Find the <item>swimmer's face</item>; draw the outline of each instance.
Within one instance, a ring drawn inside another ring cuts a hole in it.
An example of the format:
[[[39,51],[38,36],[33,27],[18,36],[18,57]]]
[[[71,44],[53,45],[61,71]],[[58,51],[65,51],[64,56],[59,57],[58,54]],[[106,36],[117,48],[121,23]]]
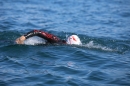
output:
[[[82,44],[79,37],[76,35],[71,35],[69,38],[68,36],[67,43],[68,44],[81,45]]]

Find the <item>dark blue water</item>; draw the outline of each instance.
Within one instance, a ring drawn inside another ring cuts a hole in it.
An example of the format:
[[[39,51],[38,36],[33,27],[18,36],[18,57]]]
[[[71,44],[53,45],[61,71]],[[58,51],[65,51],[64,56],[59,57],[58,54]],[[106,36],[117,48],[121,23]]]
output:
[[[130,0],[38,0],[0,0],[0,86],[130,86]],[[56,35],[62,39],[66,39],[66,37],[73,34],[77,34],[80,38],[83,44],[84,45],[78,46],[56,45],[18,45],[14,42],[16,38],[20,36],[33,29],[37,29],[47,31],[51,33]]]

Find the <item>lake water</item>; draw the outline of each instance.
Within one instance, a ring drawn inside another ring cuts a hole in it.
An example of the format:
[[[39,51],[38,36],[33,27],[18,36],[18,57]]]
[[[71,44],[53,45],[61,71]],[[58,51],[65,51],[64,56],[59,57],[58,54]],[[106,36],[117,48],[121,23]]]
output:
[[[0,86],[130,86],[130,0],[38,0],[0,0]],[[15,39],[33,29],[43,30],[56,35],[62,39],[66,39],[70,35],[75,34],[79,36],[82,42],[81,46],[54,45],[18,45],[14,43]]]

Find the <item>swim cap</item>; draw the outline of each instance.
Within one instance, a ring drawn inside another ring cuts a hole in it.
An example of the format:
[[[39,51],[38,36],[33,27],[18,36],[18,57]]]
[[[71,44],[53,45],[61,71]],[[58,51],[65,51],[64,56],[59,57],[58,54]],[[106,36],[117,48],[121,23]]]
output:
[[[76,35],[73,35],[69,36],[67,40],[67,44],[68,44],[81,45],[82,44],[79,37]]]

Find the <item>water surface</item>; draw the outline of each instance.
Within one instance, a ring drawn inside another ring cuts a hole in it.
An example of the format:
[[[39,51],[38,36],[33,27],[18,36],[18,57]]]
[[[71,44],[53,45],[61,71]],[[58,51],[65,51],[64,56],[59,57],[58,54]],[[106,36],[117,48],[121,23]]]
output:
[[[0,3],[0,86],[96,86],[130,86],[130,0],[68,0],[44,0],[40,1],[34,0],[1,0]],[[83,44],[84,45],[78,46],[56,45],[18,45],[14,42],[16,38],[24,34],[33,29],[43,30],[56,35],[62,39],[66,39],[69,35],[76,34],[79,36]]]

